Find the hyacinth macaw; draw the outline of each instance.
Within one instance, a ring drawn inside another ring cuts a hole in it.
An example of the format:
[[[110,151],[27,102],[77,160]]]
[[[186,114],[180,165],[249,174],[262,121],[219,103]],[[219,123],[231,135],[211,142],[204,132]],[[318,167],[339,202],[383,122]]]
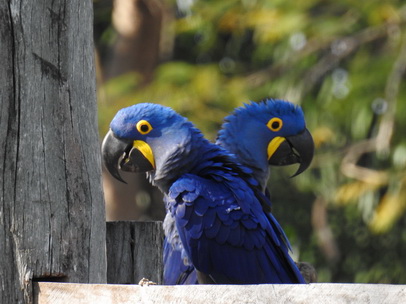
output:
[[[284,100],[266,99],[258,103],[252,102],[236,109],[232,114],[226,117],[221,129],[218,134],[217,143],[235,155],[241,163],[251,169],[253,177],[260,185],[261,190],[265,192],[269,174],[269,165],[279,166],[300,163],[299,168],[294,175],[298,175],[308,167],[314,154],[314,146],[312,138],[306,127],[303,113],[300,107]],[[164,244],[164,284],[196,284],[197,280],[193,265],[186,257],[177,233],[174,220],[168,212],[164,222],[164,227],[166,236]],[[270,211],[269,206],[263,206],[265,211]],[[285,238],[282,230],[280,229],[283,238]]]
[[[188,258],[195,268],[199,283],[238,284],[283,283],[304,283],[303,278],[288,253],[288,247],[281,233],[282,229],[272,215],[263,212],[262,204],[269,204],[258,184],[250,175],[251,171],[237,162],[236,158],[220,146],[209,142],[191,123],[171,109],[156,104],[142,103],[120,110],[110,124],[110,130],[102,143],[102,153],[104,165],[116,179],[123,181],[118,170],[133,172],[147,172],[149,180],[165,194],[167,209],[174,219],[179,237]]]
[[[306,126],[304,115],[302,110],[299,106],[284,100],[274,99],[266,99],[257,103],[252,102],[236,109],[232,114],[225,118],[221,130],[219,131],[216,143],[224,147],[230,152],[236,155],[241,163],[253,170],[253,176],[260,184],[263,191],[265,191],[267,182],[269,177],[270,165],[277,166],[289,165],[299,163],[300,165],[296,172],[292,177],[298,175],[307,169],[310,164],[314,154],[314,145],[312,137]]]

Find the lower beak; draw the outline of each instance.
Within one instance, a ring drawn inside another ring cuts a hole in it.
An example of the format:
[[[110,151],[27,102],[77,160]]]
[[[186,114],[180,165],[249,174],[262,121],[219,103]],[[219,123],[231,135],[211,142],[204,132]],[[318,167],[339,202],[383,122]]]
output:
[[[284,137],[276,137],[269,143],[268,148],[268,162],[270,165],[281,166],[294,164],[299,163],[300,165],[297,171],[292,177],[298,175],[304,171],[308,168],[312,160],[314,153],[314,143],[311,134],[306,128],[302,133],[294,136]]]
[[[154,166],[152,152],[149,146],[144,141],[135,141],[128,139],[117,138],[111,130],[109,130],[104,139],[102,145],[102,156],[103,164],[113,177],[124,183],[126,182],[121,177],[119,171],[120,170],[128,172],[146,172],[154,169]]]

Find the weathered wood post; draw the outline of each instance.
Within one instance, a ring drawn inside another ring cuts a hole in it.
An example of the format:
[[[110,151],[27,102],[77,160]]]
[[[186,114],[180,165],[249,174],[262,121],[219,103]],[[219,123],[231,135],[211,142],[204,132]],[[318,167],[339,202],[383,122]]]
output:
[[[123,221],[119,222],[107,222],[107,234],[106,238],[107,252],[107,282],[113,284],[138,284],[142,278],[146,278],[158,284],[163,284],[163,244],[164,234],[162,222],[146,222]]]
[[[97,129],[95,79],[92,32],[93,17],[91,0],[47,0],[33,1],[12,0],[0,2],[0,217],[0,303],[32,303],[32,281],[106,282],[106,272],[104,204],[102,192],[99,145]]]

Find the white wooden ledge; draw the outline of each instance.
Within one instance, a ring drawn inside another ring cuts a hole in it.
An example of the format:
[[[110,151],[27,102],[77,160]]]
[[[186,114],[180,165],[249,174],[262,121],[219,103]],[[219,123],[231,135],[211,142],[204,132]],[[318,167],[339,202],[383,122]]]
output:
[[[342,284],[322,283],[303,285],[200,285],[178,286],[144,286],[132,285],[53,283],[42,282],[34,284],[35,299],[34,303],[41,304],[90,303],[130,304],[139,303],[192,303],[196,304],[227,303],[253,303],[257,304],[264,303],[308,303],[315,304],[320,303],[324,304],[335,303],[380,303],[391,303],[395,304],[406,303],[406,285],[366,284]]]

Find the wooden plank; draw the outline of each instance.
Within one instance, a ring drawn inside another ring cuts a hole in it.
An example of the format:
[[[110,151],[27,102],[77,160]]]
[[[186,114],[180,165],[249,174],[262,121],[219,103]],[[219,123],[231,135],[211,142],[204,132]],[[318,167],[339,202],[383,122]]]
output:
[[[72,282],[106,282],[105,227],[105,216],[101,177],[101,166],[100,147],[97,122],[93,34],[92,1],[72,0],[52,0],[26,1],[0,1],[1,62],[0,83],[2,90],[0,96],[0,160],[0,303],[31,303],[32,288],[30,280],[66,280]]]
[[[406,285],[366,284],[338,284],[324,283],[301,285],[202,285],[176,286],[151,286],[117,285],[78,284],[62,283],[40,283],[35,286],[36,304],[95,303],[115,304],[146,303],[191,303],[195,304],[246,303],[308,303],[315,304],[320,303],[325,304],[340,303],[380,303],[392,304],[406,303]]]
[[[162,222],[155,222],[118,221],[120,222],[107,222],[107,233],[106,237],[107,255],[107,282],[113,284],[137,284],[143,277],[160,284],[162,283],[163,271],[162,261],[163,241],[164,235],[162,227]]]

